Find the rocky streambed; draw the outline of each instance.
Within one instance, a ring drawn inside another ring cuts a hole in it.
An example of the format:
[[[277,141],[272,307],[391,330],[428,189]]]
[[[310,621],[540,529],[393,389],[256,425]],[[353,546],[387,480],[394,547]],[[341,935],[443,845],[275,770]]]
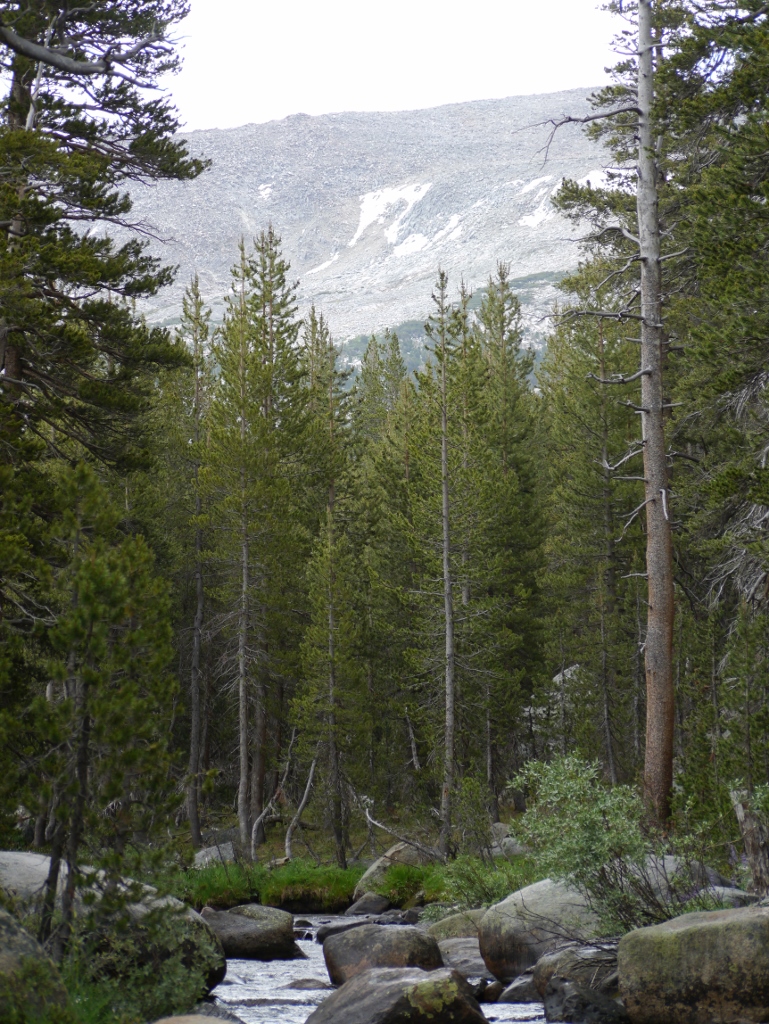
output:
[[[228,958],[226,979],[211,993],[217,1005],[237,1017],[246,1024],[303,1024],[311,1014],[334,990],[330,983],[322,946],[315,938],[318,927],[350,918],[313,915],[296,920],[307,923],[296,930],[306,938],[298,937],[298,944],[307,959],[274,960],[267,962]],[[488,1003],[480,1007],[489,1021],[537,1024],[545,1019],[543,1005],[538,1003]]]

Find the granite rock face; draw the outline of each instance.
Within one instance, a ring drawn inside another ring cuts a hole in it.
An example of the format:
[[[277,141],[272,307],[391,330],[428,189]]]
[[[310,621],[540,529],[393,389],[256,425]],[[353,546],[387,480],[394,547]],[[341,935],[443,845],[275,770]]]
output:
[[[186,135],[193,154],[212,160],[211,168],[194,182],[159,182],[151,188],[135,186],[133,220],[152,230],[151,252],[181,268],[175,284],[154,297],[143,310],[152,322],[178,323],[182,291],[197,270],[202,290],[219,320],[240,236],[249,239],[271,223],[279,233],[294,276],[300,280],[300,308],[304,312],[313,300],[325,313],[339,341],[412,320],[423,321],[430,310],[430,294],[439,263],[457,286],[461,274],[472,288],[483,286],[499,260],[507,261],[524,306],[531,340],[541,339],[549,327],[539,319],[556,295],[554,284],[560,274],[576,266],[579,254],[574,240],[581,232],[554,212],[549,199],[563,178],[600,182],[605,155],[575,124],[556,132],[545,163],[544,148],[551,129],[542,123],[552,117],[587,114],[590,88],[557,93],[462,103],[415,111],[339,113],[313,117],[301,114],[263,124],[250,124],[236,129],[196,131]]]
[[[769,906],[684,914],[661,924],[631,931],[620,940],[618,955],[619,988],[632,1024],[711,1024],[715,1021],[754,1024],[769,1020]]]

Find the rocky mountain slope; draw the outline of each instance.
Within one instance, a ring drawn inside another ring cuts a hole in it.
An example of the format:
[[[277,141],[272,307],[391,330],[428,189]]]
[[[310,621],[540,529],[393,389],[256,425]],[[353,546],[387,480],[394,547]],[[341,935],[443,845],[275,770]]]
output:
[[[188,134],[191,151],[212,160],[212,168],[193,183],[164,183],[134,190],[135,215],[154,232],[153,250],[181,268],[175,285],[156,297],[145,310],[151,321],[171,324],[178,320],[181,291],[197,269],[203,292],[219,318],[240,236],[250,237],[271,222],[282,237],[284,250],[299,281],[302,308],[314,301],[326,314],[339,341],[426,317],[430,308],[430,295],[438,264],[447,270],[455,286],[462,275],[471,287],[482,287],[498,260],[509,261],[526,309],[529,335],[535,344],[548,325],[541,319],[555,296],[554,282],[578,261],[577,232],[552,209],[549,200],[563,177],[594,180],[602,174],[603,153],[575,125],[556,132],[545,160],[544,148],[550,132],[546,119],[587,111],[587,90],[458,104],[425,110],[390,113],[345,113],[314,117],[304,115],[228,130],[199,131]]]

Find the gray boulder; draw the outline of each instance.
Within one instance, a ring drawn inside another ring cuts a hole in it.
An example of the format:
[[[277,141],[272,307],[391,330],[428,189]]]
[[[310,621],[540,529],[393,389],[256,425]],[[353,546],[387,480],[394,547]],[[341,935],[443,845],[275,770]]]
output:
[[[306,1024],[408,1024],[488,1024],[469,985],[457,972],[446,969],[440,969],[427,972],[415,968],[405,969],[369,969],[358,974],[325,1000],[309,1017]]]
[[[613,997],[618,993],[617,942],[610,940],[604,943],[592,944],[569,943],[544,954],[538,960],[533,970],[533,980],[540,997],[543,998],[550,978],[557,975],[564,980],[571,981]]]
[[[284,989],[291,990],[307,991],[320,990],[330,990],[333,986],[325,980],[313,978],[298,978],[283,986]]]
[[[12,915],[0,909],[0,1020],[26,1020],[25,1012],[41,1019],[45,1011],[67,1007],[68,996],[57,968],[34,938],[26,932]]]
[[[542,998],[534,982],[533,969],[531,968],[522,974],[503,990],[499,997],[497,1002],[512,1003],[540,1003]]]
[[[545,1015],[548,1022],[567,1022],[567,1024],[630,1024],[630,1019],[621,1003],[601,993],[573,981],[566,980],[555,975],[549,979],[544,998]]]
[[[451,938],[478,938],[480,922],[486,912],[485,908],[473,909],[451,915],[429,926],[428,932],[439,941]]]
[[[345,912],[345,916],[368,915],[378,915],[390,909],[391,903],[386,897],[374,892],[366,892],[349,908]]]
[[[409,844],[402,842],[396,844],[389,849],[369,867],[357,884],[354,891],[354,899],[358,900],[382,880],[388,868],[395,864],[403,864],[414,866],[428,863],[430,858],[419,850]]]
[[[545,879],[516,892],[488,910],[481,920],[479,928],[480,949],[486,965],[495,977],[508,984],[529,967],[533,966],[542,954],[566,939],[588,939],[596,937],[600,932],[599,920],[579,893],[563,883]]]
[[[292,915],[278,909],[254,904],[250,904],[234,908],[229,911],[216,911],[206,907],[202,912],[201,917],[221,941],[226,957],[267,961],[281,959],[307,959],[294,940]]]
[[[233,843],[230,841],[220,845],[210,846],[197,851],[194,857],[194,867],[199,869],[208,865],[218,863],[229,864],[234,863],[236,858]]]
[[[352,930],[374,922],[369,918],[358,918],[360,919],[342,920],[320,925],[317,930],[315,938],[318,943],[323,944],[329,936],[338,934]]]
[[[456,970],[465,978],[493,980],[493,975],[490,974],[480,953],[479,942],[477,938],[452,938],[439,941],[438,945],[445,965]]]
[[[0,851],[0,887],[21,905],[32,909],[38,901],[42,899],[43,891],[49,870],[50,857],[44,855],[28,852]],[[59,880],[58,892],[62,892],[64,880],[62,871]]]
[[[705,898],[711,900],[725,908],[737,908],[755,905],[760,900],[756,894],[748,893],[736,888],[714,885],[701,890],[693,899]]]
[[[323,944],[324,957],[331,981],[338,986],[365,970],[381,967],[417,967],[428,971],[443,967],[443,960],[436,939],[412,926],[391,927],[369,924],[353,930],[328,936]]]
[[[509,835],[509,825],[500,822],[492,823],[491,829],[493,841],[490,852],[493,858],[507,857],[508,858],[523,855],[529,852],[528,848],[526,847],[515,838]]]
[[[751,1024],[769,1020],[769,908],[749,907],[686,914],[661,924],[631,931],[620,940],[618,956],[619,988],[632,1024],[710,1024],[714,1021],[731,1021]]]

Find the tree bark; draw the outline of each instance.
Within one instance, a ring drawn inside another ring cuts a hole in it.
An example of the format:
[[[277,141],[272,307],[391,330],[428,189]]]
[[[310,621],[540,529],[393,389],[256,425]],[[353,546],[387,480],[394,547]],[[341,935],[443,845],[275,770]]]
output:
[[[265,701],[265,689],[264,682],[260,679],[256,688],[256,697],[253,758],[251,785],[251,821],[257,821],[262,813],[264,806],[266,767],[267,719]],[[266,837],[263,820],[259,826],[254,837],[254,845],[258,846],[265,842]]]
[[[73,780],[76,791],[71,822],[66,847],[67,874],[62,897],[62,920],[54,936],[53,949],[53,959],[59,963],[63,958],[71,935],[78,870],[78,855],[83,831],[88,789],[91,722],[88,704],[89,685],[81,678],[77,684],[76,709],[80,720],[79,733],[74,765]]]
[[[248,685],[248,666],[247,647],[248,643],[250,570],[249,532],[246,471],[244,466],[241,470],[241,581],[239,606],[238,639],[239,758],[238,818],[241,847],[244,852],[249,849],[250,829],[248,792],[249,784]],[[245,458],[245,444],[247,432],[247,417],[246,342],[244,334],[245,304],[245,267],[241,265],[240,323],[240,425],[241,459]],[[242,265],[245,259],[241,253]]]
[[[648,611],[645,656],[647,707],[644,791],[646,802],[659,823],[669,819],[673,771],[673,749],[675,714],[673,672],[672,667],[674,607],[672,539],[669,512],[669,487],[664,425],[663,349],[665,343],[661,319],[661,292],[660,233],[657,179],[657,160],[652,130],[651,117],[654,95],[654,46],[652,22],[652,0],[638,0],[638,93],[639,127],[637,207],[641,270],[641,394],[647,537],[646,563],[648,582]]]
[[[455,658],[453,592],[450,559],[450,516],[447,389],[447,352],[444,307],[441,312],[441,464],[442,504],[442,559],[444,603],[445,649],[445,710],[444,733],[444,758],[440,813],[441,822],[440,845],[441,854],[446,857],[449,851],[452,813],[452,794],[454,782],[455,714]],[[440,300],[443,307],[445,299],[445,292],[441,291]]]
[[[200,768],[201,713],[200,704],[200,662],[204,608],[204,591],[202,557],[203,537],[199,523],[202,510],[199,483],[199,465],[196,461],[194,474],[196,527],[195,532],[195,570],[196,606],[193,627],[193,637],[190,686],[190,742],[187,796],[187,803],[192,845],[196,849],[202,845],[198,803]],[[194,341],[195,372],[194,419],[194,431],[193,438],[196,449],[200,439],[201,400],[199,364],[201,356],[199,340],[196,334]]]
[[[751,874],[754,892],[764,897],[769,891],[769,830],[749,805],[749,796],[747,791],[732,791],[730,795],[740,829]]]

